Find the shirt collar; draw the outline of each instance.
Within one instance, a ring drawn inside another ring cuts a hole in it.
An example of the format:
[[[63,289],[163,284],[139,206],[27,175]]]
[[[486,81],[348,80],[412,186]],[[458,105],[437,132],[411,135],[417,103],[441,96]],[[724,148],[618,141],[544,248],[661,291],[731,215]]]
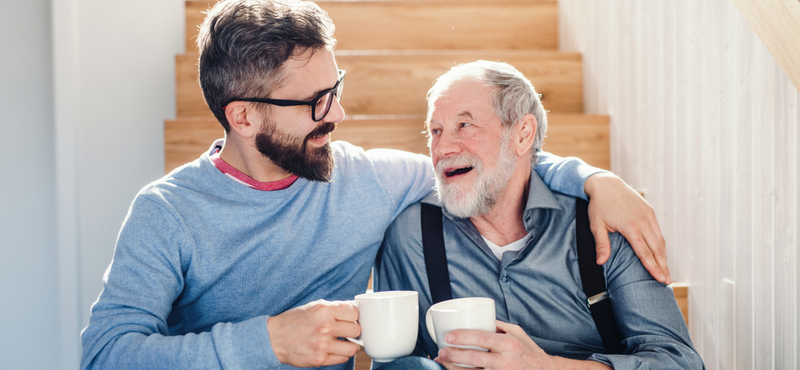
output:
[[[553,193],[545,184],[541,178],[537,175],[532,166],[531,171],[530,182],[526,207],[523,213],[523,220],[525,227],[528,232],[533,232],[537,225],[539,220],[548,209],[561,210],[561,206],[556,199]]]

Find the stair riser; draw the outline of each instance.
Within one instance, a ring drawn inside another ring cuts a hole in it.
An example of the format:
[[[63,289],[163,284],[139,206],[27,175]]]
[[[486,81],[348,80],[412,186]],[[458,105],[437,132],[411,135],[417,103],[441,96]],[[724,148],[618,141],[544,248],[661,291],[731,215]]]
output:
[[[440,53],[405,55],[367,55],[337,54],[338,67],[348,72],[341,103],[347,114],[425,114],[427,109],[425,97],[434,80],[455,65],[480,59],[505,61],[511,64],[529,78],[543,98],[544,107],[552,112],[569,113],[579,113],[583,111],[582,69],[580,54],[571,53],[525,51],[470,51],[445,54]],[[177,56],[177,117],[201,117],[210,115],[198,83],[196,55]]]
[[[358,1],[352,2],[330,1],[318,1],[319,6],[327,11],[336,27],[337,48],[341,50],[384,49],[402,50],[407,49],[558,49],[558,7],[556,1],[512,1],[508,0],[488,1],[441,1]],[[204,17],[203,11],[212,6],[214,2],[196,1],[186,1],[186,52],[196,51],[197,25],[201,24]]]
[[[590,164],[608,170],[610,161],[609,148],[609,118],[605,116],[574,114],[550,114],[549,119],[548,135],[545,140],[544,150],[563,156],[578,156]],[[377,148],[394,148],[424,154],[430,154],[424,134],[423,117],[415,119],[374,119],[346,120],[340,123],[332,134],[333,139],[347,141],[366,149]],[[218,122],[213,119],[179,119],[165,122],[165,159],[167,172],[185,163],[195,159],[210,146],[213,140],[224,137],[224,131]]]

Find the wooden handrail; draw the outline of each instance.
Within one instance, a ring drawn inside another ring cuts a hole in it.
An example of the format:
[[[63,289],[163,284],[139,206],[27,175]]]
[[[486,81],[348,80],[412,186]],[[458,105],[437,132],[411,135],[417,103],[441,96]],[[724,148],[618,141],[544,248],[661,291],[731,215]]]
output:
[[[800,0],[732,0],[797,89],[800,89]]]

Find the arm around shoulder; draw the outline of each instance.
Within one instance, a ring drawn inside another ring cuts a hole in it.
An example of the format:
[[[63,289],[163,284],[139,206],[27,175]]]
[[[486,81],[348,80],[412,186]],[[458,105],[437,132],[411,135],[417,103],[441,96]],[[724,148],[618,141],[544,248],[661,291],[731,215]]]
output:
[[[588,199],[584,188],[584,184],[592,175],[606,171],[591,166],[587,164],[582,160],[576,157],[560,157],[547,152],[537,152],[538,160],[534,168],[535,172],[541,177],[544,182],[551,190],[575,197],[584,199]]]

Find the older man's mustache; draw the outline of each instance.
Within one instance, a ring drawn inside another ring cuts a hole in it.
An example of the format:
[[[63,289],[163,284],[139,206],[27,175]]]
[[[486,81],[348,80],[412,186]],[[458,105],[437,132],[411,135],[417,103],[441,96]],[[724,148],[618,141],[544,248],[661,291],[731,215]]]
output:
[[[446,177],[450,177],[465,174],[480,166],[480,160],[471,155],[461,155],[457,157],[453,157],[441,160],[437,163],[436,170],[437,173]]]

